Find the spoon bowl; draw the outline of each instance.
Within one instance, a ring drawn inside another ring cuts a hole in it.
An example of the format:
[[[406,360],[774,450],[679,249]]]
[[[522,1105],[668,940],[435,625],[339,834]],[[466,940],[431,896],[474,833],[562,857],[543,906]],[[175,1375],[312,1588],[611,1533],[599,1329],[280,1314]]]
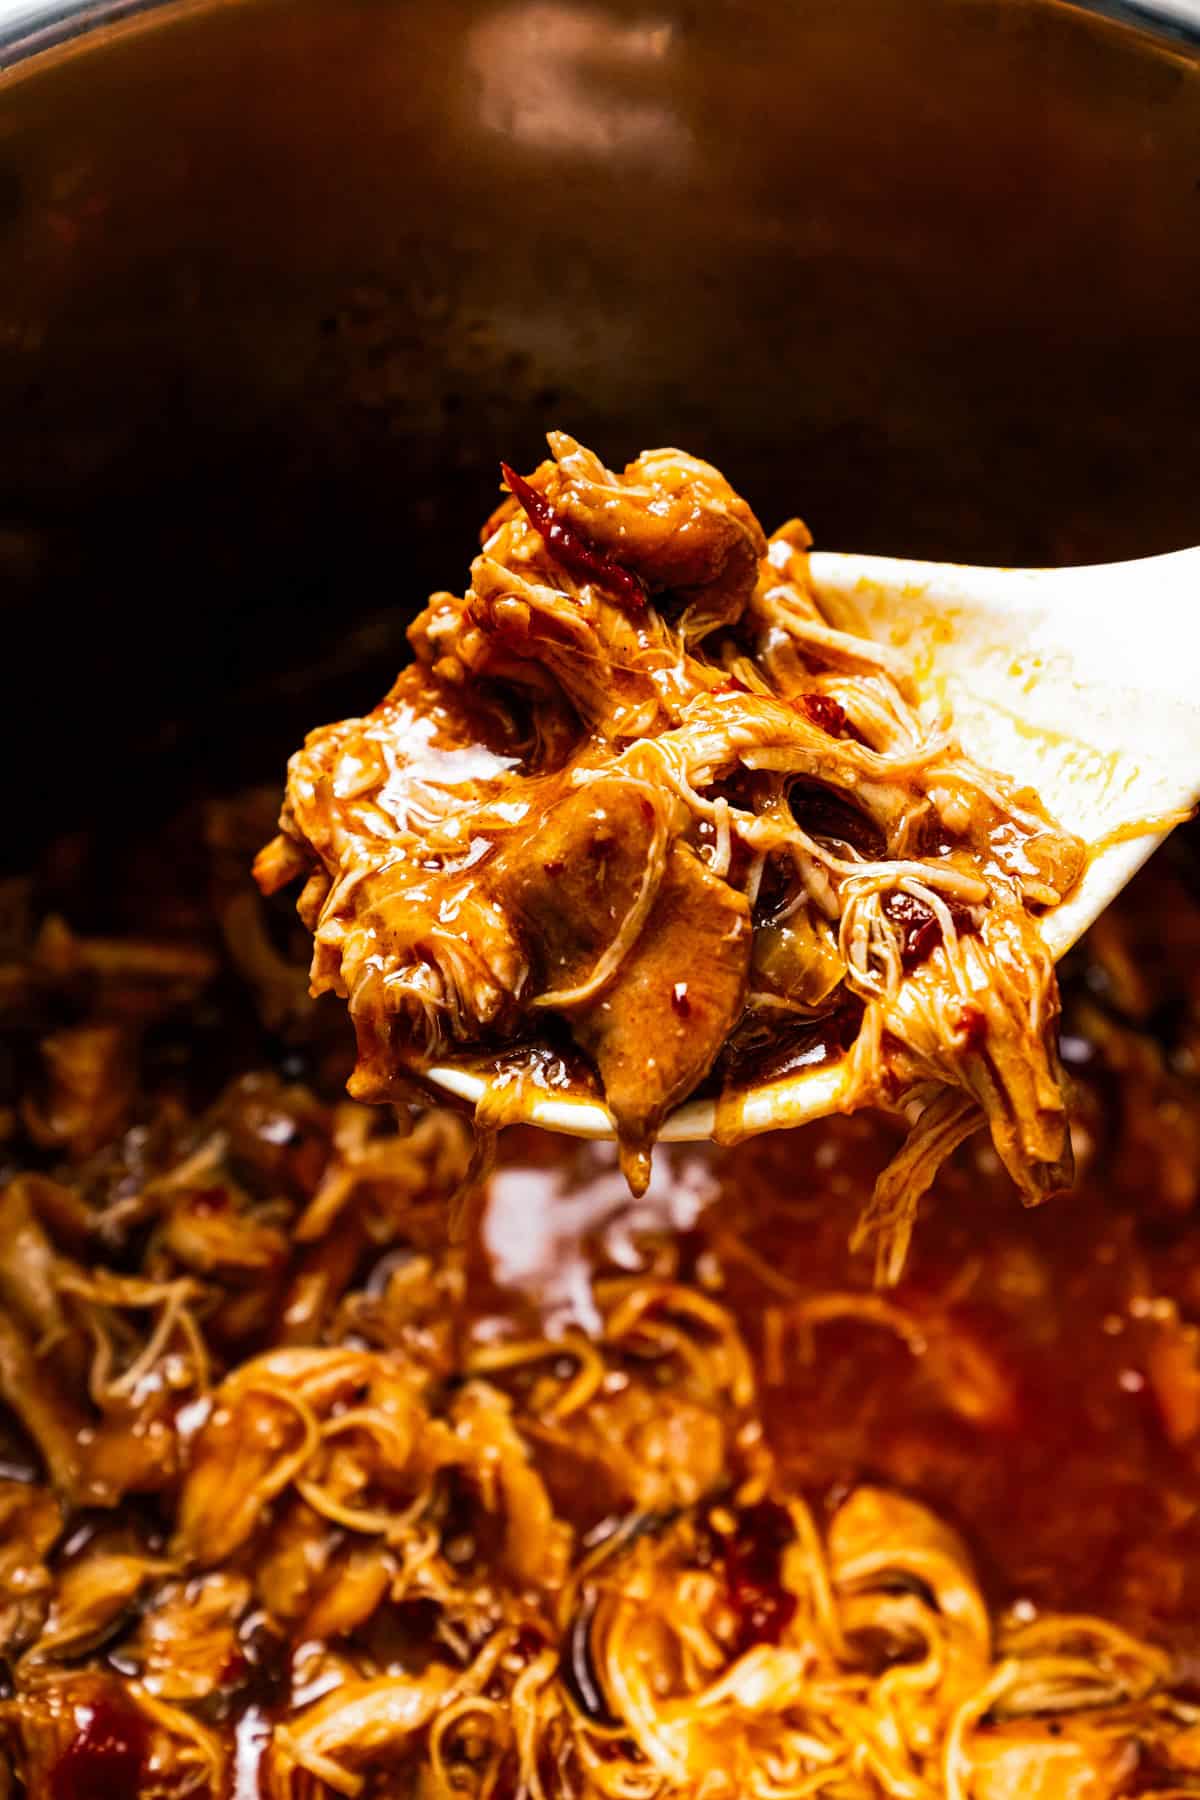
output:
[[[1053,818],[1088,845],[1088,863],[1076,888],[1041,920],[1042,935],[1056,961],[1068,950],[1200,798],[1200,548],[1138,561],[1063,569],[996,569],[825,553],[811,556],[812,581],[826,616],[837,628],[885,642],[908,656],[921,700],[953,714],[955,730],[969,756],[1037,792]],[[663,1142],[734,1138],[798,1125],[843,1109],[849,1090],[849,1064],[838,1058],[739,1093],[688,1101],[667,1119],[658,1135]],[[592,1097],[507,1079],[503,1117],[582,1137],[613,1138],[614,1125],[606,1106]],[[448,1063],[426,1071],[426,1079],[447,1094],[476,1104],[487,1096],[492,1078]]]

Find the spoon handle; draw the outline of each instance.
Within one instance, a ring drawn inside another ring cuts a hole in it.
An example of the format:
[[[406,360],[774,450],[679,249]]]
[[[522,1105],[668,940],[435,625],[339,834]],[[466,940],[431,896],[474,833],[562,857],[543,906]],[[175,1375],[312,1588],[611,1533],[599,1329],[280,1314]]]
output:
[[[1070,646],[1081,672],[1089,668],[1118,687],[1178,697],[1193,708],[1200,685],[1200,547],[1132,562],[1028,572],[1032,583],[1054,609],[1059,634]],[[1016,582],[1027,572],[1012,572]]]
[[[963,743],[978,760],[1038,792],[1054,816],[1093,848],[1088,872],[1074,893],[1048,917],[1045,936],[1056,956],[1072,943],[1200,795],[1200,548],[1137,561],[1060,569],[997,569],[825,554],[812,557],[813,582],[832,623],[903,648],[930,703],[949,704]]]
[[[834,622],[906,649],[932,691],[943,682],[965,686],[967,701],[987,690],[1024,721],[1079,737],[1082,742],[1134,751],[1146,762],[1162,747],[1173,769],[1180,753],[1191,758],[1188,780],[1200,787],[1200,547],[1137,561],[1055,569],[1008,569],[817,553],[811,558],[814,583]],[[1154,708],[1155,697],[1167,702],[1166,712]],[[1151,739],[1138,738],[1146,725]]]

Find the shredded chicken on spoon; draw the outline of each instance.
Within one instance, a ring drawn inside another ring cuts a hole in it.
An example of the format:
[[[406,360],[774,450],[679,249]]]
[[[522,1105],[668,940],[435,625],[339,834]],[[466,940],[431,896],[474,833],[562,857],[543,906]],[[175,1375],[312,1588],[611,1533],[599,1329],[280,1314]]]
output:
[[[479,1123],[503,1123],[505,1083],[547,1076],[547,1052],[573,1045],[568,1079],[596,1079],[616,1124],[631,1188],[644,1191],[653,1141],[669,1110],[707,1083],[730,1092],[785,1066],[845,1054],[853,1071],[849,1103],[920,1115],[908,1143],[881,1179],[862,1229],[877,1240],[881,1275],[894,1280],[903,1261],[917,1201],[952,1148],[986,1120],[998,1155],[1029,1203],[1070,1183],[1071,1159],[1055,1039],[1057,984],[1036,920],[1077,882],[1084,848],[1056,826],[1036,797],[966,757],[948,720],[919,707],[904,663],[890,647],[836,630],[822,615],[807,576],[808,531],[793,521],[768,542],[750,509],[713,467],[675,450],[648,451],[618,475],[568,436],[551,434],[551,460],[525,479],[505,468],[510,496],[488,523],[466,595],[436,594],[409,631],[416,657],[373,713],[316,731],[292,760],[280,834],[260,855],[255,872],[265,892],[306,876],[299,911],[314,935],[313,988],[347,997],[359,1047],[350,1093],[370,1101],[402,1100],[437,1061],[475,1059],[502,1072]]]

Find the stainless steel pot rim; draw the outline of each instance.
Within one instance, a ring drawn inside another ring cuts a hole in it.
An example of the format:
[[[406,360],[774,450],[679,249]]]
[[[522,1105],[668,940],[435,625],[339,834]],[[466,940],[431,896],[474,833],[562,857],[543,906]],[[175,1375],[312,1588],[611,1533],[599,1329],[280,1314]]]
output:
[[[1068,0],[1068,3],[1118,21],[1167,35],[1189,44],[1200,44],[1200,0]]]
[[[30,57],[121,23],[135,16],[179,4],[179,0],[0,0],[0,70],[8,68]]]
[[[162,10],[191,10],[206,0],[0,0],[0,71],[76,39],[87,37],[142,15]],[[1057,0],[1064,8],[1088,12],[1200,48],[1200,0]],[[222,0],[207,0],[211,4],[220,4]]]

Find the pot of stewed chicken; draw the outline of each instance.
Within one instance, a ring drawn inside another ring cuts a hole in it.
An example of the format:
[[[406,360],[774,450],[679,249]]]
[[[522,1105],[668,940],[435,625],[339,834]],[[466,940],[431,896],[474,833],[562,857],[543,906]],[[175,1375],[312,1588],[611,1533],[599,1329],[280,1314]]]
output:
[[[809,591],[807,543],[1008,565],[1116,560],[1194,542],[1199,488],[1200,46],[1180,11],[982,0],[843,0],[838,8],[463,0],[444,5],[245,0],[236,5],[22,6],[0,15],[0,580],[8,625],[5,873],[0,881],[0,1792],[34,1800],[433,1800],[1101,1800],[1200,1793],[1200,844],[1184,826],[1055,973],[1035,929],[1087,856],[1033,796],[920,736],[894,649],[846,641]],[[724,1144],[654,1144],[668,1107],[755,1069],[837,1054],[855,1059],[854,1106],[803,1130]],[[494,1071],[564,1069],[612,1106],[621,1144],[577,1143],[444,1103],[423,1075],[448,1044]]]

